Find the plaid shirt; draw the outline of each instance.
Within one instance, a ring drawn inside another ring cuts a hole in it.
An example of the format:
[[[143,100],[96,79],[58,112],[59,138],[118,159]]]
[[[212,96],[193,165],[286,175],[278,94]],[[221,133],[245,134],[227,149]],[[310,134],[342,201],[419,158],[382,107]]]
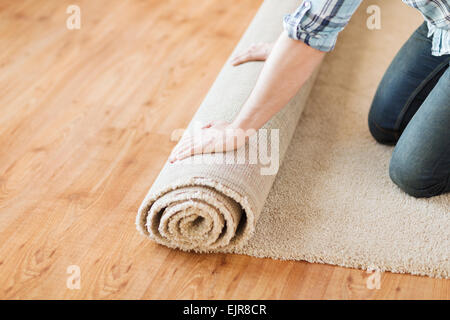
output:
[[[362,0],[305,0],[295,12],[284,17],[284,27],[289,37],[293,39],[300,40],[312,47],[322,51],[330,51],[334,48],[338,34],[344,29],[353,14],[362,2]],[[449,0],[401,0],[406,4],[419,10],[422,14],[427,22],[429,32],[428,37],[433,36],[432,50],[432,54],[438,56],[446,54],[450,54],[450,4]]]

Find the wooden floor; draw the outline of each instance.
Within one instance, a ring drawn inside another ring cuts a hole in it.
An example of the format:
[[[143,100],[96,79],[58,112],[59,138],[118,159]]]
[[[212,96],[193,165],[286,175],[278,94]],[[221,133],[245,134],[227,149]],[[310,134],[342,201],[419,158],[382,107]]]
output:
[[[233,255],[201,255],[178,252],[156,245],[137,233],[134,222],[137,209],[174,145],[170,140],[172,130],[186,126],[228,56],[260,5],[261,0],[128,0],[68,0],[0,0],[0,299],[61,298],[102,299],[125,298],[244,299],[251,298],[284,299],[450,298],[450,281],[386,273],[382,275],[380,290],[368,290],[366,284],[368,275],[363,271],[303,262],[287,262]],[[66,7],[75,2],[81,7],[81,30],[66,29]],[[67,268],[72,265],[80,266],[81,289],[69,289]]]

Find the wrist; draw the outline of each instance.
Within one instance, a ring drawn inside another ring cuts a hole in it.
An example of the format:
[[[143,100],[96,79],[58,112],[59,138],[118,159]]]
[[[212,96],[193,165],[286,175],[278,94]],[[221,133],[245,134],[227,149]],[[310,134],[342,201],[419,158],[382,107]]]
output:
[[[241,130],[245,131],[254,130],[258,130],[258,128],[255,128],[253,124],[252,123],[251,119],[246,119],[237,117],[231,122],[230,127],[235,130]]]

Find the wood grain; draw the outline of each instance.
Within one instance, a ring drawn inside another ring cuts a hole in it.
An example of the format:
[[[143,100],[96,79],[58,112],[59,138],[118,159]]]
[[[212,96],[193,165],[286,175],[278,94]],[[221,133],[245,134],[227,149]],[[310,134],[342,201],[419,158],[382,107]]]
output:
[[[186,126],[230,53],[260,5],[261,0],[177,0],[121,1],[117,0],[75,1],[81,8],[82,25],[80,30],[68,30],[66,9],[73,1],[20,0],[16,1],[0,0],[0,289],[0,299],[58,298],[103,299],[125,298],[174,299],[234,299],[263,298],[307,299],[450,298],[449,281],[388,273],[382,274],[381,290],[366,289],[366,272],[326,265],[252,258],[238,255],[200,255],[174,251],[154,244],[136,233],[134,221],[137,208],[175,143],[170,141],[172,130]],[[81,290],[71,290],[66,287],[67,269],[72,264],[81,268]]]

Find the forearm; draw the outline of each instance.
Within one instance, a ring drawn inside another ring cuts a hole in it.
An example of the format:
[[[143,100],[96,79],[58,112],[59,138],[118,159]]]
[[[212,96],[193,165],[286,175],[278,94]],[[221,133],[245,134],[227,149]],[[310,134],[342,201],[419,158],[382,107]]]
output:
[[[312,48],[300,41],[290,39],[284,31],[278,39],[273,48],[263,68],[255,86],[251,94],[232,124],[233,127],[240,128],[245,130],[252,129],[258,130],[280,110],[284,107],[303,85],[311,75],[326,53]]]

